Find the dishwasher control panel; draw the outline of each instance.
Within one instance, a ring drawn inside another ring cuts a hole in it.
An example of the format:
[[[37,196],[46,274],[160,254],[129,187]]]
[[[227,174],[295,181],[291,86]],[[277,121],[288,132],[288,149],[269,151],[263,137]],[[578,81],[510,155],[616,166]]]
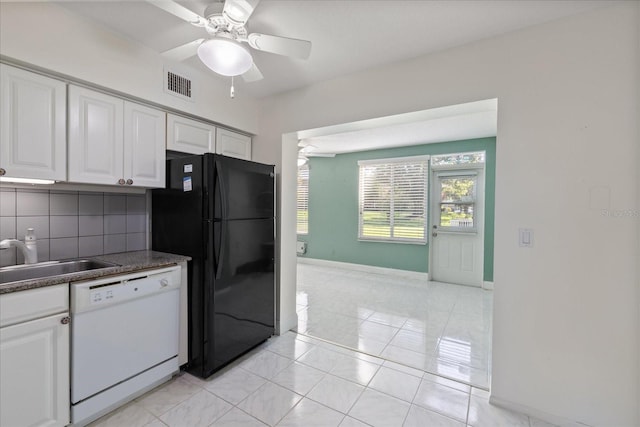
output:
[[[145,271],[79,282],[71,283],[71,309],[74,313],[125,302],[153,294],[179,288],[181,279],[179,266]]]

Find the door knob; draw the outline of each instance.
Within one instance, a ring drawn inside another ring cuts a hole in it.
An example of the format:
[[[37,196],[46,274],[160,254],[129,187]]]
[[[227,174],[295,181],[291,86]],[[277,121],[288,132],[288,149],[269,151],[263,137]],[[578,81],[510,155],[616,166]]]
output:
[[[434,231],[432,234],[433,237],[436,237],[437,235],[436,231],[435,233]]]
[[[121,178],[122,179],[119,179],[117,183],[120,185],[125,185],[125,180]]]
[[[133,180],[131,179],[127,179],[126,183],[127,185],[131,185],[133,184]]]

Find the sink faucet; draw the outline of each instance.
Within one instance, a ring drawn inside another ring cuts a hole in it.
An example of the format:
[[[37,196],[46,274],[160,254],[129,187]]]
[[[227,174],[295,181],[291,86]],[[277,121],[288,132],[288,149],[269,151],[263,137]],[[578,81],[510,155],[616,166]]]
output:
[[[7,249],[11,247],[16,247],[20,249],[23,254],[25,260],[25,264],[33,264],[38,262],[37,257],[37,249],[35,233],[33,228],[28,228],[25,237],[25,242],[20,241],[15,239],[7,239],[0,241],[0,249]]]

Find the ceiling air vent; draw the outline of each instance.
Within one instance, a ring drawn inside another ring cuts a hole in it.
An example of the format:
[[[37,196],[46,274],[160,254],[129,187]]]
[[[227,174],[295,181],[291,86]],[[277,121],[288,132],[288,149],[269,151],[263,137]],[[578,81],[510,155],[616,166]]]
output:
[[[193,89],[192,80],[173,71],[165,69],[165,81],[164,88],[165,92],[181,98],[188,100],[193,101]]]

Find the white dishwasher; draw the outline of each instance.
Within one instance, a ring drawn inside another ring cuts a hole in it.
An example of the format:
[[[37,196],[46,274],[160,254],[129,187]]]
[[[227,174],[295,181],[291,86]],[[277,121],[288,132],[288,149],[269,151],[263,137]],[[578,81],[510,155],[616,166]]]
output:
[[[179,308],[180,266],[176,266],[80,282],[71,283],[71,402],[72,424],[84,425],[123,403],[132,399],[166,380],[179,370],[178,356],[179,342]]]

